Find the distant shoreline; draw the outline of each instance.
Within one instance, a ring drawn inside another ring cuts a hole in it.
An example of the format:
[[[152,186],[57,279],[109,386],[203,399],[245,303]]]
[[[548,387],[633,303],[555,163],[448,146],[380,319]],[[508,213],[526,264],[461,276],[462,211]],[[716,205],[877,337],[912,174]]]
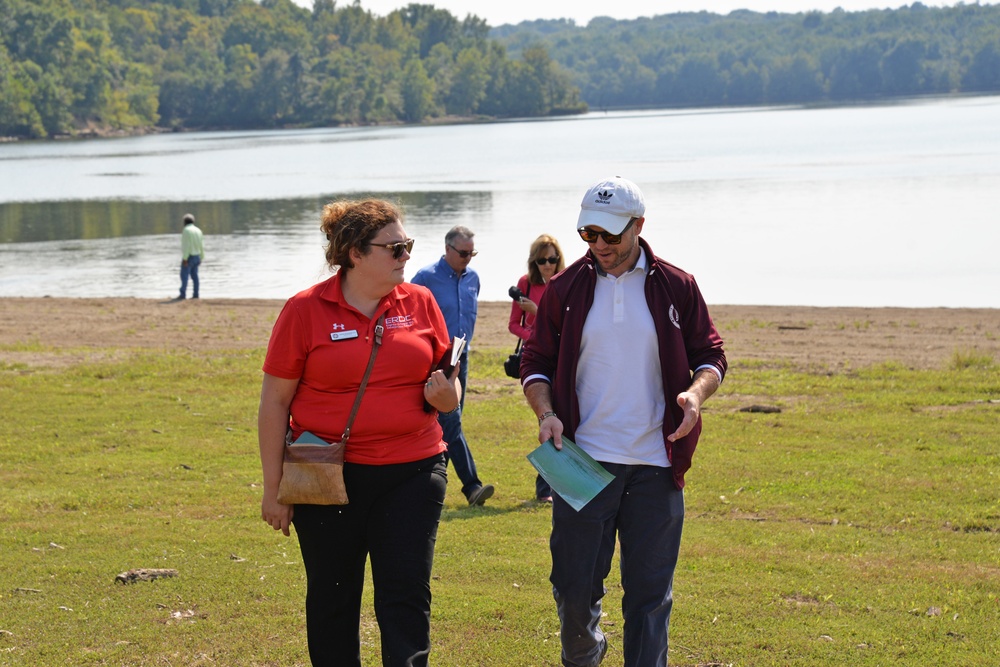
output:
[[[478,115],[466,116],[443,116],[416,123],[393,121],[362,123],[345,123],[337,125],[291,125],[279,127],[238,127],[169,128],[154,126],[125,129],[93,126],[82,128],[75,134],[61,134],[39,139],[29,139],[21,137],[0,136],[0,143],[41,142],[136,137],[165,134],[188,134],[213,132],[284,131],[394,127],[435,127],[456,125],[523,122],[541,122],[587,114],[667,112],[686,113],[738,113],[765,110],[809,110],[863,107],[895,106],[939,100],[965,99],[1000,96],[996,91],[925,94],[894,97],[890,96],[849,100],[825,101],[779,104],[704,106],[665,106],[589,107],[580,111],[568,111],[535,117],[499,117]]]

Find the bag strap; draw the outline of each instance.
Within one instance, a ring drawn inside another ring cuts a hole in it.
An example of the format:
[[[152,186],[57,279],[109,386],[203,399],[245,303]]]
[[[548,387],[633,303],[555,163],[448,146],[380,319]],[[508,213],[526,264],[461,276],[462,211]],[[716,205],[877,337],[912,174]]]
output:
[[[523,342],[522,338],[518,337],[515,349],[514,354],[518,354],[520,352]],[[522,310],[520,324],[522,328],[526,325],[526,311]],[[530,299],[531,284],[530,279],[527,282],[527,289],[528,291],[526,297]]]
[[[382,338],[384,331],[384,327],[385,313],[383,313],[376,324],[374,342],[368,365],[362,380],[354,403],[345,427],[341,440],[342,443],[346,444],[349,438],[352,425],[357,413],[371,373],[374,365],[378,350],[382,342]]]

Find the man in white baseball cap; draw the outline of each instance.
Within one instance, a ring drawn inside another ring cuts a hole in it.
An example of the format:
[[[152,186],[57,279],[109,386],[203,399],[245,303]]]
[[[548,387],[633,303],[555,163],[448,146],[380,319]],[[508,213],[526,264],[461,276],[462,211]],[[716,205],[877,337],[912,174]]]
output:
[[[600,227],[612,234],[621,234],[627,226],[630,219],[643,217],[645,212],[644,198],[638,186],[632,182],[618,176],[599,181],[589,189],[583,198],[577,228],[591,226]]]
[[[584,196],[577,224],[577,231],[585,241],[591,244],[591,251],[599,266],[606,273],[619,275],[634,265],[639,255],[638,236],[644,222],[645,205],[642,193],[634,183],[618,176],[601,180],[593,185]],[[631,238],[632,243],[622,243],[623,234]],[[630,229],[635,233],[626,234]],[[597,239],[603,239],[604,243],[600,243]]]
[[[693,276],[657,257],[640,235],[646,218],[643,196],[636,184],[617,176],[595,183],[583,198],[576,231],[588,245],[588,253],[551,279],[539,304],[531,338],[524,344],[520,369],[524,394],[539,420],[539,443],[551,440],[559,450],[564,436],[572,440],[615,477],[612,482],[578,512],[559,496],[554,487],[550,578],[561,624],[562,662],[563,667],[591,667],[600,664],[607,650],[607,640],[600,627],[604,580],[610,570],[616,539],[621,543],[624,667],[662,667],[667,664],[668,626],[673,601],[672,588],[684,517],[683,485],[701,430],[701,406],[718,388],[728,367],[723,345]]]

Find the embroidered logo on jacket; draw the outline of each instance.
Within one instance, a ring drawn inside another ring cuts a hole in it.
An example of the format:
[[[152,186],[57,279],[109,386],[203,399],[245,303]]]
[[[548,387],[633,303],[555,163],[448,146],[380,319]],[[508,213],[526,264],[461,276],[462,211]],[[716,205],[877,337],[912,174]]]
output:
[[[671,304],[668,312],[669,318],[671,322],[677,329],[681,329],[679,314],[677,310],[673,304]]]
[[[341,323],[336,323],[332,324],[332,331],[338,331],[338,330],[342,331],[346,329],[346,325],[345,325]]]

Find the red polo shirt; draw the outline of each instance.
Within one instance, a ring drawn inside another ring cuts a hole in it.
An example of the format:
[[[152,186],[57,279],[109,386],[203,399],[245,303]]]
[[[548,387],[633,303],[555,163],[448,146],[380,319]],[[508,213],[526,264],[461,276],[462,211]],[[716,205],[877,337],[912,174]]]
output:
[[[338,273],[329,279],[289,298],[274,325],[262,371],[276,377],[299,380],[290,408],[293,437],[306,430],[329,442],[340,440],[372,351],[375,324],[383,311],[386,315],[384,336],[345,451],[345,461],[377,465],[410,462],[433,456],[446,448],[435,412],[424,412],[424,384],[450,345],[445,321],[429,290],[406,282],[395,287],[379,304],[374,317],[370,319],[345,302]]]

